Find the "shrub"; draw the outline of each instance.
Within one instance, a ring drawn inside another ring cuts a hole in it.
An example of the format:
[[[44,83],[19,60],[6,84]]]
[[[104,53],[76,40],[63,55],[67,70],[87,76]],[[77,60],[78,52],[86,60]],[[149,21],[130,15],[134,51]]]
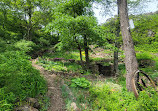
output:
[[[24,100],[25,98],[30,97],[36,97],[37,95],[44,94],[46,91],[46,84],[45,80],[41,77],[39,71],[35,70],[32,66],[29,60],[28,61],[29,57],[22,52],[14,51],[11,52],[9,51],[2,54],[0,54],[0,81],[1,79],[0,86],[0,92],[1,90],[0,97],[0,101],[1,105],[0,107],[4,109],[0,109],[2,110],[11,110],[13,107],[14,102],[15,104],[15,100],[18,101]]]
[[[22,40],[17,42],[14,44],[15,47],[21,51],[28,52],[32,51],[34,46],[37,45],[31,41]]]
[[[146,52],[142,52],[144,53],[137,53],[136,55],[137,59],[147,59],[145,60],[150,59],[148,60],[153,60],[153,57],[150,53]]]
[[[91,97],[90,97],[93,104],[93,108],[94,110],[103,111],[125,111],[123,110],[132,111],[148,111],[146,110],[155,111],[157,110],[158,102],[157,104],[158,94],[157,95],[156,91],[152,90],[150,93],[145,91],[142,91],[139,96],[138,100],[136,100],[133,93],[127,92],[125,88],[121,89],[120,87],[120,91],[116,88],[111,86],[110,84],[103,83],[101,84],[92,86],[89,91],[90,91],[90,93]]]

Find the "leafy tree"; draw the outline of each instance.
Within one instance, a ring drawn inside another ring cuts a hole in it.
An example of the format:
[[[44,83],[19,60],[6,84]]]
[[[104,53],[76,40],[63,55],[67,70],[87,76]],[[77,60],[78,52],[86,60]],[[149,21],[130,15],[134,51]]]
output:
[[[54,32],[58,32],[60,35],[60,42],[57,46],[61,48],[62,50],[62,47],[66,47],[69,48],[74,47],[78,49],[80,53],[81,63],[82,61],[82,56],[81,52],[83,47],[85,51],[85,57],[87,65],[89,64],[89,60],[88,51],[89,47],[88,44],[89,44],[94,40],[94,36],[98,37],[94,31],[94,27],[97,26],[96,20],[95,18],[90,16],[91,14],[91,12],[89,8],[91,6],[89,2],[91,1],[77,0],[69,0],[71,1],[63,2],[57,7],[55,8],[56,12],[54,15],[55,20],[47,27],[48,29]]]

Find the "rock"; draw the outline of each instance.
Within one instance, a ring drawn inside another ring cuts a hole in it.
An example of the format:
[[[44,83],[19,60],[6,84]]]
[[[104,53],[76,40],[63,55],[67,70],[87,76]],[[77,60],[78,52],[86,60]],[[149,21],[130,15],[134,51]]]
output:
[[[14,111],[39,111],[39,110],[33,107],[28,105],[24,105],[24,106],[17,107]]]
[[[78,108],[75,102],[72,102],[71,104],[71,108],[73,111],[77,111],[78,109]]]
[[[37,100],[38,99],[32,98],[27,98],[27,103],[28,101],[29,105],[35,108],[40,109],[40,105]]]
[[[29,104],[33,104],[39,101],[36,100],[38,99],[32,98],[27,98],[27,102],[29,102]]]

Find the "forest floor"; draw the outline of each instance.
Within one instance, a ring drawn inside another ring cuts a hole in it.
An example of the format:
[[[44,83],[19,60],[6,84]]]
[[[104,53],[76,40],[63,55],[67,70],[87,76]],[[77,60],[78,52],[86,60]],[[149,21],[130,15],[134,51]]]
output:
[[[48,88],[47,96],[50,98],[50,105],[48,109],[48,111],[65,111],[64,108],[65,104],[64,106],[64,101],[62,97],[61,85],[61,81],[59,77],[55,74],[45,70],[43,67],[36,64],[36,59],[32,60],[32,66],[36,68],[36,69],[40,71],[41,75],[46,79]]]

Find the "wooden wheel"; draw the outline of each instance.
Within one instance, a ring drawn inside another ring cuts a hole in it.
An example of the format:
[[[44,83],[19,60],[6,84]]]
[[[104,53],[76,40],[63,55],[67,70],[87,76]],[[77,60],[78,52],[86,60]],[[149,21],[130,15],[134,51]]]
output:
[[[150,86],[155,88],[156,90],[156,86],[153,80],[144,72],[140,70],[136,71],[132,79],[132,83],[133,87],[132,85],[133,91],[134,93],[136,98],[138,98],[139,94],[140,91],[144,90],[144,89],[149,87]]]

